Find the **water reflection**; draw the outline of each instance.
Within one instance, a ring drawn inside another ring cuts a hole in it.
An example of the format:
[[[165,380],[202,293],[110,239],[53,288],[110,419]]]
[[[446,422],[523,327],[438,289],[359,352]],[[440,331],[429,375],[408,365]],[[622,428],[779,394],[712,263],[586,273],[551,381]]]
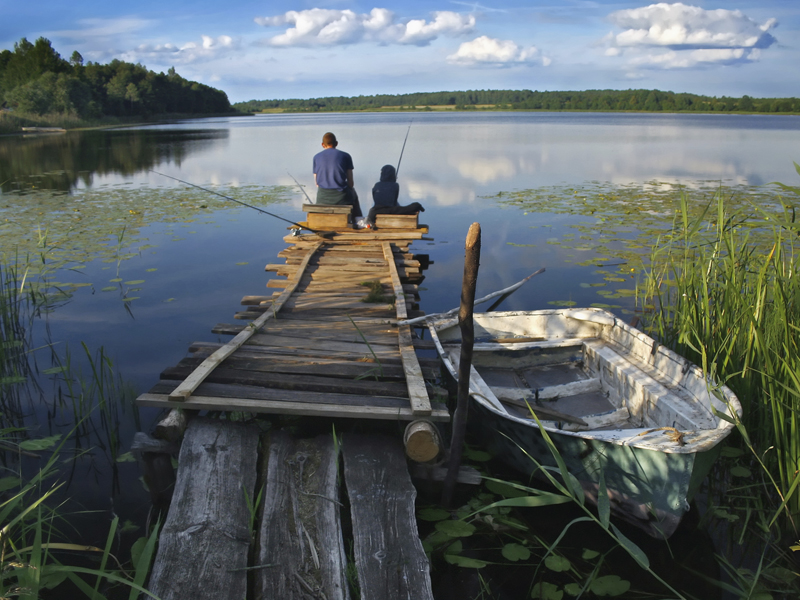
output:
[[[10,136],[0,138],[0,188],[4,192],[37,188],[69,192],[78,187],[90,187],[97,176],[112,174],[127,177],[164,163],[180,166],[190,155],[227,139],[228,129],[200,129],[166,130],[152,129],[130,130],[126,129],[73,132],[58,135]]]

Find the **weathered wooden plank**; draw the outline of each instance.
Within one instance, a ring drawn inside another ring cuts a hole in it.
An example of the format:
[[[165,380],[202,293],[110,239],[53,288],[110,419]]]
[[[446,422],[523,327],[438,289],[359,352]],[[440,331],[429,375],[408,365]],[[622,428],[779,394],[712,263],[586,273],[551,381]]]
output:
[[[303,203],[302,208],[303,212],[309,213],[330,214],[342,214],[349,215],[352,210],[352,206],[348,205],[333,205],[315,204]]]
[[[345,434],[342,445],[345,480],[350,500],[353,526],[355,560],[362,600],[433,600],[429,564],[418,535],[414,507],[416,492],[409,477],[402,446],[398,440],[385,436]]]
[[[206,381],[213,383],[255,386],[285,390],[357,394],[368,396],[392,396],[401,397],[406,394],[406,383],[371,379],[356,380],[305,374],[301,375],[273,372],[267,373],[221,366],[208,375]],[[162,371],[161,379],[184,379],[194,368],[177,366]],[[376,379],[380,374],[376,367],[375,373]]]
[[[171,401],[168,395],[147,393],[140,395],[137,399],[138,405],[165,408],[185,407],[200,410],[227,411],[239,411],[270,414],[281,414],[336,418],[334,417],[365,419],[408,421],[417,419],[408,406],[407,398],[402,400],[404,406],[365,406],[353,404],[341,404],[333,395],[317,394],[319,402],[297,402],[281,400],[261,400],[231,396],[202,396],[202,390],[185,401]],[[437,405],[427,419],[435,421],[449,421],[450,417],[445,405]],[[296,392],[307,396],[312,393]],[[282,391],[284,396],[292,392]],[[331,400],[327,404],[324,400]]]
[[[278,347],[284,349],[313,349],[321,352],[334,353],[346,353],[352,355],[379,358],[397,356],[399,352],[396,346],[386,346],[382,345],[371,347],[364,343],[312,339],[301,337],[295,337],[264,334],[255,334],[247,341],[246,346],[263,346]]]
[[[232,368],[269,373],[305,374],[327,377],[336,377],[344,379],[353,379],[378,376],[383,380],[405,381],[405,374],[401,364],[381,364],[379,369],[377,364],[343,359],[284,356],[277,354],[272,355],[245,353],[240,350],[226,360],[225,365]],[[197,366],[203,360],[205,353],[181,359],[177,367]],[[439,372],[435,367],[422,367],[426,378],[434,379]]]
[[[421,369],[414,349],[410,325],[401,325],[398,329],[398,342],[403,365],[406,372],[406,379],[410,404],[415,415],[426,416],[431,413],[431,406]],[[383,246],[385,255],[390,263],[389,267],[396,299],[396,312],[398,320],[406,319],[408,313],[402,289],[397,271],[391,258],[391,245],[386,241]]]
[[[174,400],[184,399],[190,396],[193,391],[214,368],[250,338],[260,325],[273,316],[274,312],[267,312],[253,322],[251,327],[241,332],[224,346],[210,356],[185,380],[169,396]],[[272,305],[273,311],[278,311],[283,303],[291,296],[298,283],[305,265],[301,265],[303,268],[298,268],[294,283],[285,289],[283,295]],[[307,255],[308,261],[316,251],[324,242],[319,242],[318,246],[310,250]]]
[[[365,242],[402,240],[405,241],[422,239],[427,230],[422,231],[418,229],[415,231],[404,230],[379,232],[381,231],[371,232],[368,230],[364,230],[357,232],[340,234],[336,233],[328,239],[337,242]],[[307,241],[318,241],[319,239],[315,234],[301,234],[296,236],[288,235],[283,238],[286,243],[297,243]]]
[[[359,362],[376,366],[377,362],[371,357],[367,357],[345,353],[335,356],[323,350],[313,349],[287,349],[278,347],[258,346],[246,346],[239,349],[235,355],[245,357],[268,356],[272,359],[283,356],[290,360],[302,357],[306,357],[315,361],[322,359],[330,359]],[[204,352],[211,353],[223,344],[208,342],[194,342],[189,348],[189,352]],[[424,368],[437,369],[441,366],[438,358],[417,358]],[[397,356],[388,356],[381,359],[380,364],[384,365],[401,364],[401,357]]]
[[[371,344],[396,345],[397,328],[386,328],[382,330],[372,327],[368,329],[366,327],[357,329],[351,325],[349,328],[341,327],[322,328],[318,327],[299,327],[295,328],[287,327],[266,330],[262,329],[263,334],[305,338],[311,336],[319,340],[324,340],[360,343],[365,342]],[[212,333],[230,335],[236,335],[244,326],[218,324],[212,329]],[[299,325],[307,325],[307,324],[295,321]]]
[[[342,533],[337,475],[338,457],[331,436],[327,435],[311,440],[294,440],[284,431],[273,431],[268,438],[264,477],[265,486],[258,538],[258,565],[270,565],[256,570],[254,581],[254,599],[259,600],[277,599],[284,600],[306,600],[312,597],[333,600],[349,600],[349,592],[346,576],[347,560]]]
[[[251,534],[245,493],[252,499],[255,485],[258,427],[196,417],[189,425],[181,447],[176,485],[169,513],[159,537],[159,546],[148,589],[163,600],[245,599],[247,591],[247,563]]]

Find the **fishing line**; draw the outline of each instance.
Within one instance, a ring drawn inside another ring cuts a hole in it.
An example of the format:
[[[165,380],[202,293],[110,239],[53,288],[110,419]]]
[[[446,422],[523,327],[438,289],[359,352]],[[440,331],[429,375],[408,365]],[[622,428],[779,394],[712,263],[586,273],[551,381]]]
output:
[[[305,229],[323,237],[331,236],[331,232],[321,232],[302,225],[298,223],[257,207],[204,187],[188,182],[175,177],[158,172],[148,168],[149,172],[169,178],[184,184],[210,193],[253,209],[265,214],[281,220],[302,229]]]
[[[399,175],[399,170],[407,140],[410,132],[411,126],[413,123],[413,118],[410,123],[404,140],[395,174],[395,181]]]

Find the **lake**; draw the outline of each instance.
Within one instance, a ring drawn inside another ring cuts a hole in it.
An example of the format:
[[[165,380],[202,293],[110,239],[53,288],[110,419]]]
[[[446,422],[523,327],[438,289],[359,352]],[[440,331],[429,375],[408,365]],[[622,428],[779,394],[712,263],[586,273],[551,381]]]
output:
[[[408,138],[399,171],[400,203],[419,201],[426,209],[420,220],[430,226],[429,239],[411,246],[433,260],[422,285],[420,309],[430,313],[458,306],[466,232],[473,221],[482,225],[482,247],[477,296],[506,287],[544,266],[546,270],[510,297],[501,309],[534,309],[568,303],[605,306],[627,319],[635,310],[633,291],[640,264],[633,255],[645,255],[658,219],[669,221],[668,204],[654,205],[646,194],[667,198],[682,190],[697,203],[705,202],[721,184],[743,199],[763,200],[775,191],[770,182],[798,183],[793,161],[800,160],[800,116],[680,115],[576,113],[400,113],[277,115],[209,119],[58,135],[0,138],[0,247],[5,265],[31,258],[30,281],[40,272],[48,277],[53,306],[32,325],[33,361],[40,372],[54,366],[53,352],[88,370],[82,341],[93,355],[102,346],[120,377],[138,393],[148,390],[163,369],[177,364],[193,341],[217,339],[209,332],[216,323],[230,322],[242,296],[263,293],[268,276],[263,270],[286,246],[287,223],[152,172],[175,177],[261,207],[289,221],[302,220],[303,189],[313,197],[312,155],[319,150],[323,132],[334,131],[341,149],[353,155],[356,187],[364,207],[370,207],[370,190],[385,163],[397,165],[406,133]],[[98,427],[84,441],[96,450],[76,463],[68,493],[90,511],[113,512],[141,527],[149,505],[134,462],[112,465],[113,446],[126,453],[135,430],[149,431],[157,419],[156,410],[126,408],[112,436]],[[63,431],[74,422],[64,403],[31,401],[21,420],[40,437]],[[51,396],[58,374],[40,374],[37,380]],[[590,209],[587,198],[607,198],[604,210]]]

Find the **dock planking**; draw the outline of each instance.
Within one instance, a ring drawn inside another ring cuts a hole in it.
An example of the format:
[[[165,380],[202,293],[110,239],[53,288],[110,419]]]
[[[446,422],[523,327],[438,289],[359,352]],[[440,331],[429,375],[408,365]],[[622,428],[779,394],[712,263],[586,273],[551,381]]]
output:
[[[398,320],[423,315],[417,308],[418,285],[429,262],[426,254],[420,261],[408,249],[413,240],[422,238],[423,230],[363,232],[350,230],[326,235],[296,235],[283,238],[291,245],[279,254],[285,264],[269,264],[265,267],[279,276],[266,284],[277,291],[268,295],[248,295],[241,299],[242,309],[232,314],[235,320],[249,322],[242,325],[218,325],[211,330],[218,335],[231,335],[234,339],[222,344],[197,342],[190,349],[190,355],[174,367],[163,370],[159,383],[137,399],[140,405],[317,416],[334,414],[356,418],[450,420],[444,405],[431,403],[424,379],[432,374],[417,358],[415,345],[425,346],[409,326],[398,326]],[[322,358],[340,360],[325,367],[316,363]],[[320,397],[328,392],[338,405]]]

